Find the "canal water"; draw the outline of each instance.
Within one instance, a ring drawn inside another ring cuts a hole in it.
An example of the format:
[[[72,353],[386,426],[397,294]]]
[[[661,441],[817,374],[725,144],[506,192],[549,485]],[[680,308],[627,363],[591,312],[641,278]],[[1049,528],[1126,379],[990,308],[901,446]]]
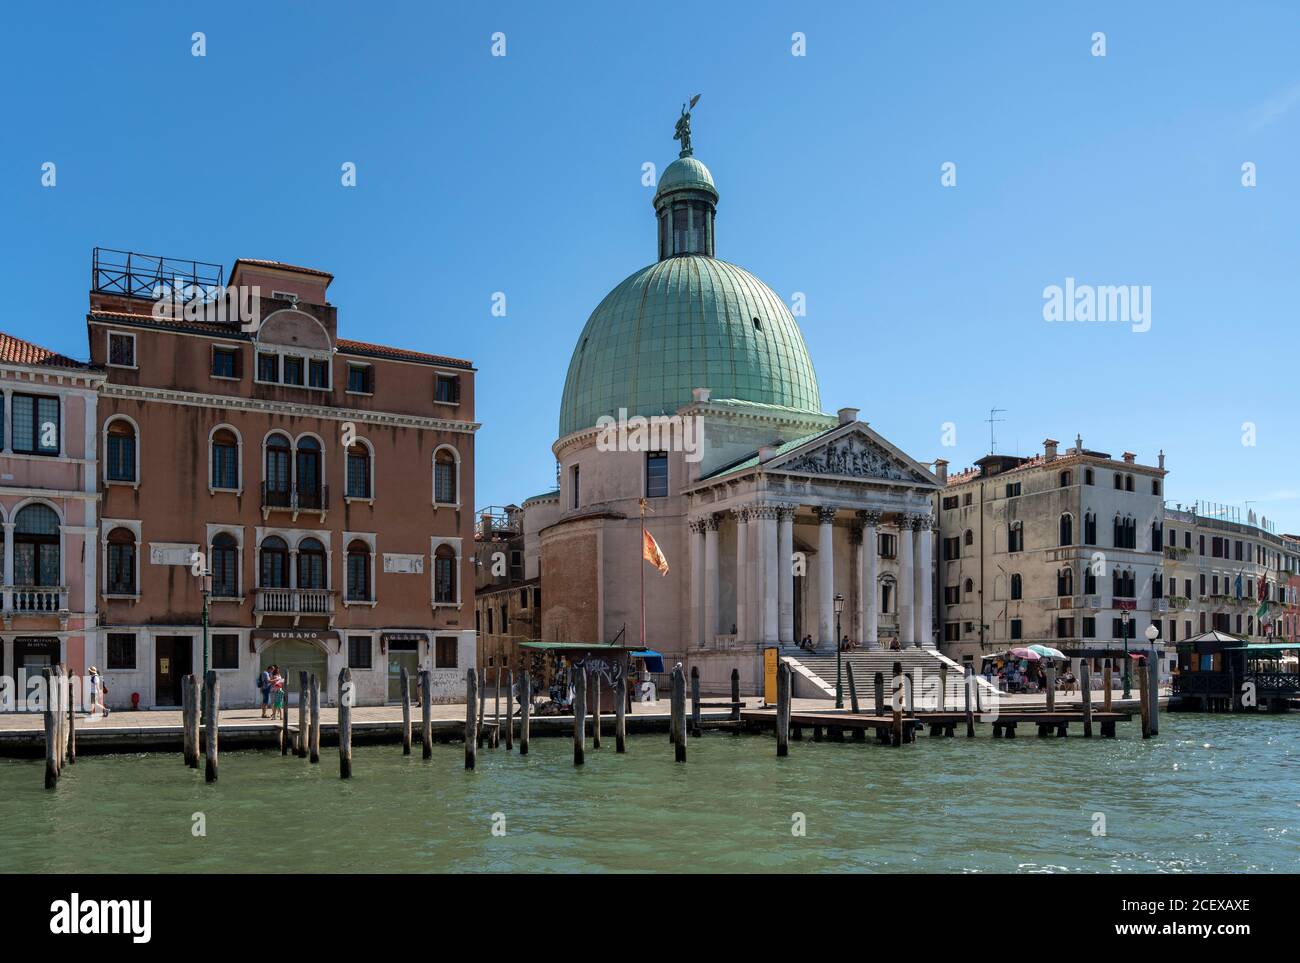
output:
[[[66,770],[57,792],[43,789],[43,761],[0,759],[0,870],[13,872],[288,871],[296,872],[635,871],[692,872],[800,871],[1073,872],[1295,872],[1300,870],[1300,716],[1161,715],[1161,737],[1143,742],[1134,723],[1121,724],[1119,740],[1037,739],[1031,730],[1014,740],[968,739],[929,739],[896,750],[869,743],[792,743],[790,757],[778,761],[772,737],[711,732],[690,741],[688,763],[676,765],[666,735],[631,736],[627,755],[615,755],[610,737],[575,771],[568,739],[535,737],[528,757],[483,749],[476,772],[464,771],[462,744],[436,745],[432,761],[402,756],[400,746],[357,746],[352,781],[339,780],[336,749],[325,747],[320,765],[262,750],[223,753],[220,782],[210,787],[175,754],[87,756]]]

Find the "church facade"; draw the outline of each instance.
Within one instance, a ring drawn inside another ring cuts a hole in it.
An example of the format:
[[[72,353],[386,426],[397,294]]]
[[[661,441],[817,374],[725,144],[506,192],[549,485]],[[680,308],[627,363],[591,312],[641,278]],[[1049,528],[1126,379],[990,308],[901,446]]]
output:
[[[718,192],[708,168],[693,156],[686,113],[681,155],[664,170],[654,197],[659,259],[618,284],[596,308],[578,337],[566,379],[554,452],[559,465],[558,493],[525,500],[526,554],[536,563],[544,593],[539,632],[543,641],[642,641],[671,660],[698,666],[708,685],[719,685],[738,667],[747,692],[760,685],[762,648],[809,640],[825,654],[844,636],[868,648],[935,646],[933,496],[942,484],[928,468],[894,446],[848,408],[823,412],[816,374],[801,332],[785,303],[756,276],[715,256]],[[643,525],[669,561],[666,574],[643,560]]]

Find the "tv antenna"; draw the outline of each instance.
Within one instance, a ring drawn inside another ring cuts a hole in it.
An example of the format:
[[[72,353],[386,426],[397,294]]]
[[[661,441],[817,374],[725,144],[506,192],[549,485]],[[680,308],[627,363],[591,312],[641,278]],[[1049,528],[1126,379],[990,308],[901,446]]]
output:
[[[997,413],[1005,413],[1006,409],[991,408],[989,414],[989,418],[986,419],[990,426],[990,453],[996,453],[995,424],[1006,421],[995,417]]]

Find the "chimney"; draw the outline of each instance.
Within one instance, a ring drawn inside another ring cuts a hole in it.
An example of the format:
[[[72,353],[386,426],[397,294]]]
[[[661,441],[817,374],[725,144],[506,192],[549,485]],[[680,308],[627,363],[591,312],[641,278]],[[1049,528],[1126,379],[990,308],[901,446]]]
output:
[[[846,407],[838,409],[837,413],[840,426],[857,421],[860,409],[856,408]]]
[[[1056,460],[1059,441],[1049,438],[1044,440],[1044,461],[1049,462]]]
[[[940,482],[946,485],[948,472],[948,461],[944,459],[937,459],[934,463],[934,473]]]
[[[1134,464],[1136,457],[1135,453],[1129,452],[1124,452],[1122,456],[1123,460],[1126,464]]]
[[[710,401],[711,389],[704,387],[693,388],[693,397],[695,402],[700,403],[706,403]]]
[[[1162,449],[1158,454],[1158,467],[1163,471],[1165,467],[1165,454]]]

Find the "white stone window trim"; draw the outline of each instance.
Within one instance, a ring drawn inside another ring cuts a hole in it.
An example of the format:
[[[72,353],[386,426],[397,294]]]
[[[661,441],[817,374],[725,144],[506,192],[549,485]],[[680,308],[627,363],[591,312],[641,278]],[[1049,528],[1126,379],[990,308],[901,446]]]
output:
[[[461,457],[457,447],[447,443],[442,443],[435,447],[431,459],[432,504],[435,510],[442,508],[457,510],[461,509],[462,489]],[[444,450],[451,451],[453,458],[456,501],[451,503],[447,502],[439,502],[437,498],[437,454]]]
[[[300,545],[303,540],[314,537],[322,543],[326,557],[324,574],[326,583],[323,590],[332,590],[332,549],[330,540],[331,530],[313,530],[290,528],[256,526],[255,531],[255,548],[256,556],[255,579],[255,588],[260,591],[263,587],[260,582],[261,572],[260,555],[262,543],[270,536],[277,536],[283,539],[287,545],[289,572],[289,589],[298,590],[297,577],[297,557]]]
[[[254,342],[254,364],[253,379],[255,384],[280,386],[326,394],[333,391],[333,363],[334,349],[308,349],[293,345],[262,344]],[[260,376],[260,355],[276,355],[278,381],[264,381]],[[285,362],[288,357],[302,360],[303,383],[299,384],[285,381]],[[323,387],[310,385],[310,365],[312,361],[325,362],[328,383]]]
[[[105,333],[105,343],[106,349],[105,362],[107,367],[111,367],[129,370],[138,370],[137,338],[135,332],[113,329],[108,329]],[[112,341],[114,337],[125,337],[131,339],[131,354],[134,364],[126,365],[112,362]]]
[[[345,394],[350,395],[368,397],[374,397],[374,391],[359,391],[346,387],[350,382],[350,374],[353,367],[372,372],[375,366],[370,363],[349,360],[345,362],[347,369],[345,384]]]
[[[345,504],[354,503],[374,505],[375,501],[376,459],[374,445],[367,439],[358,433],[354,443],[363,446],[368,451],[368,480],[367,485],[370,496],[355,496],[348,494],[348,481],[349,477],[348,466],[349,451],[345,449],[343,453],[344,481],[344,498]]]
[[[207,441],[208,465],[208,475],[207,480],[209,493],[213,496],[218,493],[230,493],[241,497],[244,492],[244,446],[241,432],[233,425],[227,422],[220,422],[210,430]],[[213,474],[214,462],[213,455],[214,439],[217,432],[222,430],[227,430],[234,434],[236,439],[237,475],[237,487],[233,489],[213,486]]]
[[[430,599],[432,609],[460,609],[463,604],[463,576],[462,539],[458,537],[436,536],[430,538]],[[438,548],[446,546],[454,550],[456,600],[452,602],[440,602],[436,600],[436,555]]]
[[[342,536],[342,547],[344,559],[342,602],[345,607],[375,607],[378,601],[377,583],[376,579],[377,539],[376,533],[353,532],[343,531]],[[369,549],[369,582],[372,598],[368,600],[350,600],[347,596],[347,558],[349,548],[352,542],[358,540],[363,541]]]
[[[207,523],[205,530],[205,546],[207,554],[207,571],[211,574],[215,538],[222,533],[232,535],[236,542],[237,561],[236,566],[236,596],[225,596],[211,595],[209,599],[210,603],[237,603],[241,604],[245,601],[244,582],[244,526]]]
[[[138,601],[141,597],[142,546],[142,520],[101,518],[100,523],[100,572],[102,573],[100,590],[105,599],[117,600]],[[132,593],[113,594],[108,592],[108,567],[107,563],[109,535],[118,527],[131,532],[135,540],[134,569],[133,577],[136,591]]]
[[[101,448],[103,455],[103,466],[102,479],[105,486],[123,486],[138,491],[141,480],[141,433],[138,423],[128,415],[121,413],[115,413],[105,420],[102,427]],[[108,478],[108,447],[109,429],[115,421],[124,421],[130,425],[134,434],[134,463],[133,472],[134,480],[112,480]]]

